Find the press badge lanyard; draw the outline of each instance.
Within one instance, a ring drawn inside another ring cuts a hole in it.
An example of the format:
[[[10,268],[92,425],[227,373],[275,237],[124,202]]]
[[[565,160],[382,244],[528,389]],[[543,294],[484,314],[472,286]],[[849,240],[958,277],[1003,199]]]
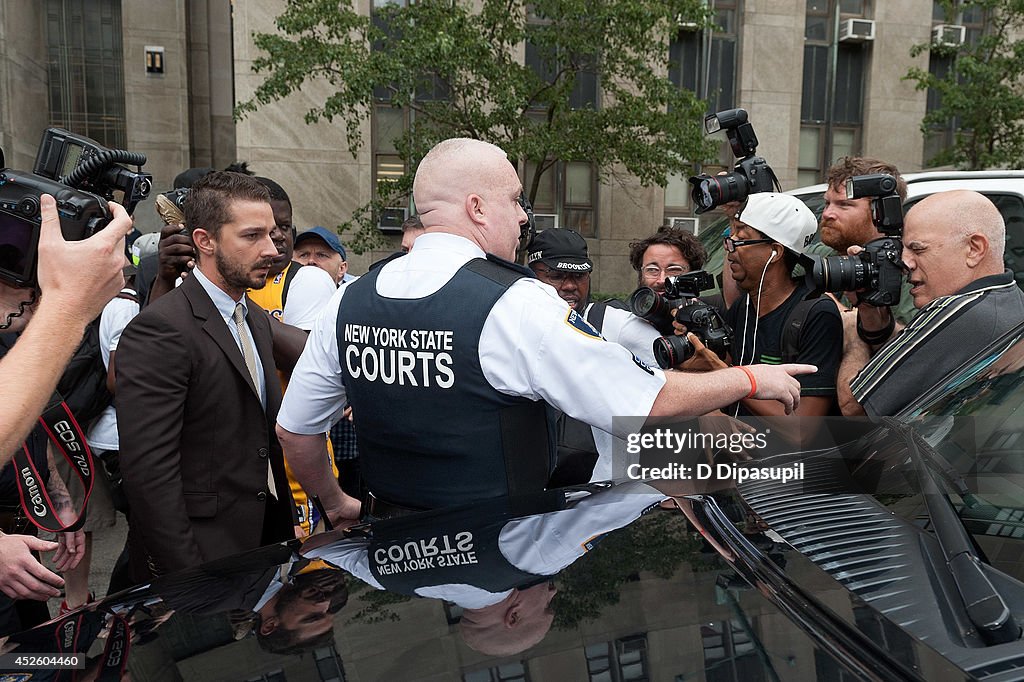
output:
[[[15,453],[12,461],[16,471],[16,478],[21,506],[30,521],[41,530],[53,533],[74,531],[82,527],[85,521],[87,507],[93,486],[94,459],[81,428],[70,409],[59,393],[55,392],[39,420],[46,432],[49,439],[71,466],[71,470],[81,483],[85,492],[82,506],[72,524],[65,525],[60,521],[47,492],[42,478],[28,450],[27,443],[23,445],[21,451]]]

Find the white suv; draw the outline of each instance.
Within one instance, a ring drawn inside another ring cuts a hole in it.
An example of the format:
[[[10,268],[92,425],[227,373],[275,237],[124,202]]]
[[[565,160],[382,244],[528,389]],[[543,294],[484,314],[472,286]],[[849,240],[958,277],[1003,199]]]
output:
[[[1006,223],[1006,242],[1004,259],[1007,267],[1014,272],[1018,284],[1024,286],[1024,171],[1010,170],[1006,171],[935,171],[907,174],[903,176],[908,186],[908,198],[904,205],[904,212],[925,197],[938,192],[961,189],[975,190],[990,198],[1000,211]],[[708,252],[708,260],[704,269],[714,274],[721,273],[724,257],[722,238],[729,221],[723,216],[700,230],[699,237]],[[823,195],[828,185],[820,184],[792,190],[786,193],[799,197],[815,214],[819,219],[824,205]],[[810,250],[814,253],[829,255],[835,252],[819,242],[817,235]]]

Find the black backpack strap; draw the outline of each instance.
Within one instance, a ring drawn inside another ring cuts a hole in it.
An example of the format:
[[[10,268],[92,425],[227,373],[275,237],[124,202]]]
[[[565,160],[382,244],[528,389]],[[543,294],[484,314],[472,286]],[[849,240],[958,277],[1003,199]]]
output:
[[[802,331],[811,309],[821,298],[815,297],[802,299],[791,311],[786,320],[782,340],[782,363],[794,363],[799,353]]]
[[[507,288],[520,279],[527,278],[535,279],[535,274],[528,268],[500,258],[491,254],[487,254],[486,259],[480,258],[471,260],[463,267]]]
[[[114,297],[132,301],[139,304],[139,297],[135,289],[129,286],[126,286]]]
[[[598,333],[602,333],[604,319],[608,304],[603,301],[598,301],[591,305],[586,312],[585,319]]]
[[[608,308],[610,307],[628,311],[630,310],[628,305],[616,299],[608,299],[608,300],[596,302],[589,306],[586,312],[585,319],[598,333],[602,333],[604,319]]]
[[[384,265],[398,258],[405,256],[406,252],[398,251],[383,259],[374,262],[367,269],[368,273],[378,269]]]
[[[295,261],[291,261],[290,265],[287,270],[283,284],[281,300],[282,310],[286,302],[289,289],[293,279],[299,270],[303,265]]]

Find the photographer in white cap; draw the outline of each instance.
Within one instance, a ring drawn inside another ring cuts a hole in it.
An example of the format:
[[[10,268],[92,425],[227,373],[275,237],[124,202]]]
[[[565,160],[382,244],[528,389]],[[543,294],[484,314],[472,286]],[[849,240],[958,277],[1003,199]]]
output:
[[[791,195],[771,193],[752,194],[731,219],[730,235],[725,238],[725,276],[731,276],[742,293],[725,314],[726,321],[732,329],[731,350],[725,362],[698,345],[700,357],[714,368],[752,363],[774,364],[796,362],[817,365],[818,372],[797,377],[801,386],[801,401],[795,413],[800,416],[839,415],[836,400],[836,381],[843,345],[843,327],[836,305],[828,296],[809,298],[811,291],[801,278],[793,278],[793,272],[817,229],[816,218],[803,202]],[[767,400],[745,399],[726,412],[735,416],[780,416],[785,413]]]

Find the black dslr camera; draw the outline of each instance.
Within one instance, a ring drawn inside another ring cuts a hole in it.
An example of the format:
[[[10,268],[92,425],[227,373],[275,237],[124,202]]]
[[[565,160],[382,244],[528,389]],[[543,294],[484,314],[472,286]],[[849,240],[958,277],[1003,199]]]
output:
[[[654,341],[653,352],[659,367],[666,369],[677,365],[693,356],[694,348],[687,338],[673,333],[673,320],[685,325],[689,331],[695,334],[705,346],[723,358],[731,345],[731,331],[718,310],[696,299],[701,291],[715,288],[714,278],[706,271],[696,271],[665,279],[665,296],[648,287],[643,287],[634,292],[629,301],[630,307],[633,313],[649,322],[664,335]],[[671,312],[675,307],[677,310],[674,319]]]
[[[111,217],[106,201],[115,199],[115,192],[123,193],[120,201],[130,215],[138,203],[149,195],[152,185],[152,175],[140,171],[147,158],[141,154],[104,148],[93,140],[54,127],[44,131],[32,174],[7,168],[0,152],[0,280],[19,287],[35,286],[36,256],[41,221],[39,197],[50,193],[56,200],[63,236],[68,242],[87,238],[108,224]],[[138,166],[136,170],[127,169],[122,163]]]
[[[742,107],[721,112],[705,117],[704,126],[706,134],[712,134],[725,128],[734,156],[740,158],[732,172],[714,176],[703,174],[688,178],[692,186],[691,197],[695,206],[695,213],[700,214],[726,203],[745,200],[749,194],[776,190],[781,192],[781,186],[773,171],[763,158],[755,155],[758,141],[752,126],[747,120],[747,113]]]
[[[902,203],[897,191],[897,180],[887,173],[851,177],[846,184],[846,197],[851,198],[872,197],[871,208],[873,225],[885,235],[864,245],[864,250],[856,256],[841,255],[817,258],[807,274],[809,285],[818,292],[825,291],[838,293],[857,290],[859,300],[875,306],[892,306],[900,303],[902,278],[905,267],[901,260],[903,219]]]

